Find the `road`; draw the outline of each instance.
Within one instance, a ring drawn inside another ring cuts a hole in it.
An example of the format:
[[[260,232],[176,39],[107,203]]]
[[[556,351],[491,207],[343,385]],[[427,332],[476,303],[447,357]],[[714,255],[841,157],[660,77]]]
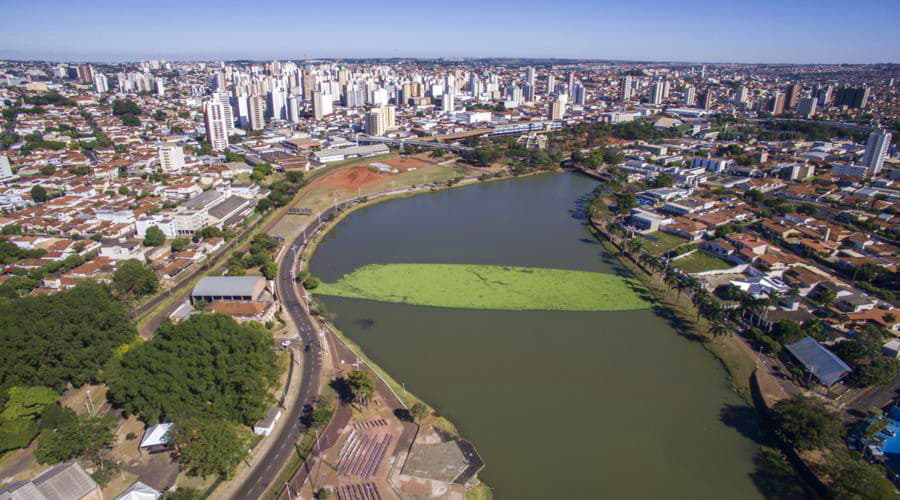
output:
[[[291,317],[298,331],[301,344],[297,346],[300,362],[301,376],[297,401],[282,418],[286,419],[286,423],[277,434],[266,438],[275,440],[275,444],[254,464],[243,485],[235,491],[233,498],[258,498],[262,496],[280,472],[294,448],[302,429],[300,419],[304,405],[311,404],[318,393],[322,367],[317,355],[319,343],[316,327],[297,295],[292,279],[292,274],[300,248],[305,243],[304,232],[294,240],[284,253],[279,263],[280,272],[277,281],[277,289],[283,308]],[[317,220],[310,225],[319,226]],[[307,345],[311,346],[308,351],[303,348]]]
[[[278,263],[277,294],[284,310],[292,319],[297,328],[300,340],[299,351],[301,362],[301,379],[298,396],[295,403],[282,418],[288,420],[279,432],[265,439],[273,439],[275,443],[252,467],[245,481],[230,497],[237,499],[259,498],[271,487],[281,487],[272,484],[292,453],[303,428],[300,419],[304,406],[313,402],[318,393],[322,369],[321,360],[316,354],[324,347],[318,329],[302,299],[297,295],[293,280],[297,260],[318,230],[342,210],[359,202],[355,198],[339,202],[323,211],[306,225],[295,239],[289,243]],[[430,187],[400,189],[370,194],[368,199],[427,190]],[[476,178],[465,178],[459,184],[478,182]],[[305,345],[311,345],[309,352],[304,349]]]

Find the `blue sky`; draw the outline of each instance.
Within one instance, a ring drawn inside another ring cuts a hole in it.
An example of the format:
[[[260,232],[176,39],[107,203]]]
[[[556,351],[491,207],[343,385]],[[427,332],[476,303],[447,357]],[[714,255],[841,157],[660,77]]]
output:
[[[129,60],[164,57],[170,59],[365,57],[486,57],[493,56],[550,57],[707,62],[840,63],[900,62],[900,0],[597,0],[455,0],[410,2],[341,0],[330,1],[280,0],[230,2],[226,0],[116,0],[0,0],[4,20],[0,32],[0,58],[70,60]]]

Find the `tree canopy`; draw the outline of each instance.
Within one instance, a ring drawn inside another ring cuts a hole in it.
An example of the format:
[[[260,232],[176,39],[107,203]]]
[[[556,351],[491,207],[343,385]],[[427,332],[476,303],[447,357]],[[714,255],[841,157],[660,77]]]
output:
[[[217,475],[227,479],[231,477],[236,467],[248,454],[247,449],[249,444],[248,433],[233,422],[222,419],[208,419],[196,417],[188,417],[178,421],[167,437],[170,444],[178,449],[178,462],[190,475],[201,476]]]
[[[115,348],[136,339],[136,330],[123,306],[114,301],[108,288],[94,282],[83,282],[70,290],[43,297],[30,297],[0,301],[0,371],[0,390],[15,386],[48,386],[60,391],[68,384],[78,386],[95,379],[99,371],[110,358]]]
[[[150,425],[162,420],[175,420],[179,417],[200,413],[241,423],[251,424],[261,418],[272,399],[267,390],[276,382],[277,372],[271,337],[260,324],[252,323],[239,324],[228,316],[217,314],[199,314],[177,324],[165,323],[159,328],[154,339],[131,349],[123,356],[120,366],[113,370],[108,380],[110,399],[129,413],[139,414]]]
[[[146,230],[145,235],[143,242],[144,246],[148,246],[157,247],[162,245],[165,241],[165,235],[159,227],[154,225],[155,226],[151,226]]]
[[[135,259],[128,259],[121,263],[118,268],[114,273],[112,279],[112,289],[120,296],[144,296],[152,293],[158,288],[158,279],[155,272],[148,268],[141,262]]]
[[[38,439],[38,445],[35,451],[35,459],[42,464],[54,464],[78,458],[82,458],[97,463],[101,460],[103,452],[111,448],[115,441],[115,422],[113,418],[108,416],[95,417],[82,414],[67,424],[48,432],[43,432]]]
[[[822,448],[840,439],[843,434],[843,427],[839,417],[818,400],[797,395],[787,399],[779,401],[773,408],[773,415],[776,435],[787,443],[800,450],[805,450]]]

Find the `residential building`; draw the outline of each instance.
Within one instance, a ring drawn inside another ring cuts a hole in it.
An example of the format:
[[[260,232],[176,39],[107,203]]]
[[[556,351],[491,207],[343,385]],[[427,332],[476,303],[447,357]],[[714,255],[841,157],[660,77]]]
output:
[[[365,133],[376,136],[380,136],[384,135],[386,130],[385,115],[386,114],[377,109],[366,113],[365,128]]]
[[[798,109],[798,115],[802,116],[806,118],[811,118],[816,114],[817,99],[812,97],[806,97],[799,100]]]
[[[883,130],[878,130],[870,133],[867,143],[862,163],[866,168],[867,176],[876,176],[881,170],[883,165],[884,159],[891,144],[892,134]]]
[[[265,108],[263,97],[256,95],[249,97],[249,121],[250,129],[255,131],[265,129],[265,116],[264,114]]]
[[[221,102],[214,100],[204,101],[203,108],[206,126],[207,139],[213,150],[217,151],[221,151],[225,149],[229,146],[228,127],[225,109]]]
[[[159,146],[158,151],[159,158],[161,169],[165,172],[180,172],[185,166],[185,162],[183,148],[173,143],[165,143]]]
[[[320,120],[325,116],[332,114],[333,108],[333,103],[331,95],[316,91],[313,96],[313,110],[315,119]]]

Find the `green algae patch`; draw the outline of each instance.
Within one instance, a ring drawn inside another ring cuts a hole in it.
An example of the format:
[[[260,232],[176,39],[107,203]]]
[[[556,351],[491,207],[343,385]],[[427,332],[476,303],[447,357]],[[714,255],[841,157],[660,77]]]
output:
[[[558,269],[457,264],[375,264],[363,266],[334,283],[322,283],[314,290],[315,294],[365,299],[378,301],[463,309],[592,311],[631,310],[649,308],[650,304],[645,298],[649,294],[639,281],[610,274]]]

